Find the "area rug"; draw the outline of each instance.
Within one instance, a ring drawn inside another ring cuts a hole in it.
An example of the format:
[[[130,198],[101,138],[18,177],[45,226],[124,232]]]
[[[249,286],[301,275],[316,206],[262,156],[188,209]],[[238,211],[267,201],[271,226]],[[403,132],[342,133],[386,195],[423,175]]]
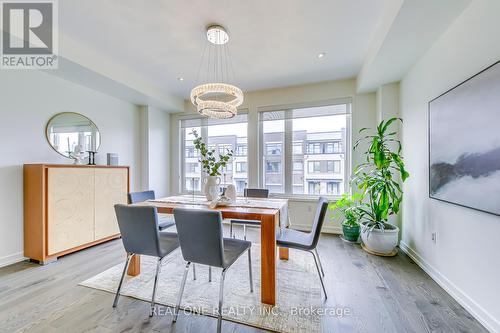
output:
[[[277,262],[277,304],[274,308],[260,303],[260,248],[258,244],[252,244],[252,261],[254,284],[254,292],[250,293],[247,255],[243,255],[226,273],[224,292],[223,319],[259,328],[277,332],[321,332],[321,317],[317,314],[323,306],[320,284],[312,256],[305,252],[290,250],[290,260]],[[191,267],[181,303],[181,313],[195,313],[215,317],[217,316],[220,275],[221,269],[212,269],[212,282],[208,282],[208,267],[196,265],[196,279],[194,281]],[[160,272],[155,302],[168,307],[161,310],[165,313],[173,313],[185,266],[180,251],[176,250],[164,259]],[[136,277],[126,277],[120,294],[149,302],[151,298],[157,258],[141,256],[141,274]],[[123,264],[119,264],[79,284],[80,285],[113,293],[116,291],[123,268]],[[157,312],[161,314],[160,307]]]

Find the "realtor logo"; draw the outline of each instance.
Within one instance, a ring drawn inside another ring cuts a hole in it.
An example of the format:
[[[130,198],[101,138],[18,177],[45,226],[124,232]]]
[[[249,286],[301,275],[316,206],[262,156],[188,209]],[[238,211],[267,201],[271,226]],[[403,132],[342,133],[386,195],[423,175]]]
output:
[[[57,69],[58,63],[58,34],[57,5],[55,0],[33,0],[28,2],[11,0],[0,0],[1,8],[2,29],[1,54],[1,60],[0,64],[2,69]]]

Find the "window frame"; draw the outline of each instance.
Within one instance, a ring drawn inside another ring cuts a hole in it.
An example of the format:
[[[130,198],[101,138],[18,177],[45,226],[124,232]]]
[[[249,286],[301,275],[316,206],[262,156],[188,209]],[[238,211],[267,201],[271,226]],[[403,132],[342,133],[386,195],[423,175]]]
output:
[[[200,128],[200,136],[205,140],[203,141],[208,142],[208,136],[209,118],[194,114],[191,115],[184,115],[180,116],[176,119],[178,131],[178,140],[181,154],[178,160],[178,169],[179,173],[178,178],[177,193],[182,194],[188,194],[203,195],[203,180],[206,174],[203,170],[200,170],[201,174],[200,181],[200,191],[189,191],[186,187],[186,180],[191,178],[186,178],[186,172],[185,153],[186,147],[185,132],[181,122],[192,120],[199,121],[201,125],[191,126]],[[246,121],[241,123],[246,123],[247,129],[247,140],[246,144],[247,148],[247,156],[236,156],[239,157],[246,157],[247,168],[246,177],[247,175],[246,183],[249,184],[250,178],[251,176],[248,171],[249,165],[248,147],[250,143],[248,135],[249,124],[250,122],[248,109],[238,109],[238,115],[246,115]],[[218,154],[218,148],[213,144],[207,146],[209,149],[216,148],[216,154]],[[199,156],[195,149],[195,155]],[[243,194],[238,192],[238,195]],[[223,181],[222,176],[221,177],[221,181]],[[234,177],[234,170],[233,175]]]
[[[343,188],[339,184],[339,192],[350,193],[349,180],[352,168],[351,163],[352,154],[351,150],[352,144],[352,119],[353,99],[349,97],[321,101],[280,105],[261,107],[257,107],[258,115],[258,148],[257,153],[260,160],[266,157],[266,146],[264,139],[262,115],[266,112],[283,112],[287,115],[292,114],[293,110],[304,108],[309,108],[340,105],[346,105],[345,113],[338,113],[338,115],[345,114],[346,118],[346,130],[345,147],[341,148],[339,154],[344,154],[344,168],[340,167],[340,173],[343,174]],[[294,160],[293,147],[294,140],[293,139],[292,117],[285,116],[284,133],[284,143],[283,147],[282,158],[285,164],[282,168],[284,173],[283,177],[284,183],[284,193],[270,193],[270,197],[309,200],[316,200],[320,195],[312,194],[293,194],[293,164]],[[266,171],[263,164],[259,160],[258,165],[257,183],[259,187],[265,188],[265,175]],[[321,195],[327,197],[332,200],[336,200],[340,198],[341,194],[333,195]],[[309,154],[307,143],[303,149],[305,149],[304,154]]]

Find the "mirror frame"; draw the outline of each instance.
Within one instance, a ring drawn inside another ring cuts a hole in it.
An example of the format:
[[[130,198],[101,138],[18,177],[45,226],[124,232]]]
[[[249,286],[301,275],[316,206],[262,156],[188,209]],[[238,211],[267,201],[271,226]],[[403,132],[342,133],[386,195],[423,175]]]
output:
[[[99,133],[99,145],[95,148],[97,153],[101,145],[102,140],[102,136],[101,132],[98,127],[93,120],[86,116],[80,113],[69,111],[64,111],[56,114],[55,114],[49,118],[45,127],[45,135],[47,142],[52,149],[60,155],[64,157],[69,159],[74,160],[74,158],[70,156],[67,156],[58,151],[52,144],[50,140],[48,131],[51,121],[58,116],[65,114],[72,114],[80,116],[86,118],[92,124],[93,124]]]

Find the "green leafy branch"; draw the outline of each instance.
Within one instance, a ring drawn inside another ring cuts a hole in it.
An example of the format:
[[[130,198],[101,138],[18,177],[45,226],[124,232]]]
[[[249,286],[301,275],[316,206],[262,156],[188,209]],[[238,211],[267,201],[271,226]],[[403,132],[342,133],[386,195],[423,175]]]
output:
[[[215,153],[215,149],[208,149],[203,139],[199,135],[196,130],[193,130],[191,134],[196,138],[193,142],[195,149],[199,152],[201,157],[200,162],[203,170],[210,176],[217,176],[221,175],[220,170],[226,166],[233,155],[233,150],[227,149],[227,154],[219,154],[219,156]]]

